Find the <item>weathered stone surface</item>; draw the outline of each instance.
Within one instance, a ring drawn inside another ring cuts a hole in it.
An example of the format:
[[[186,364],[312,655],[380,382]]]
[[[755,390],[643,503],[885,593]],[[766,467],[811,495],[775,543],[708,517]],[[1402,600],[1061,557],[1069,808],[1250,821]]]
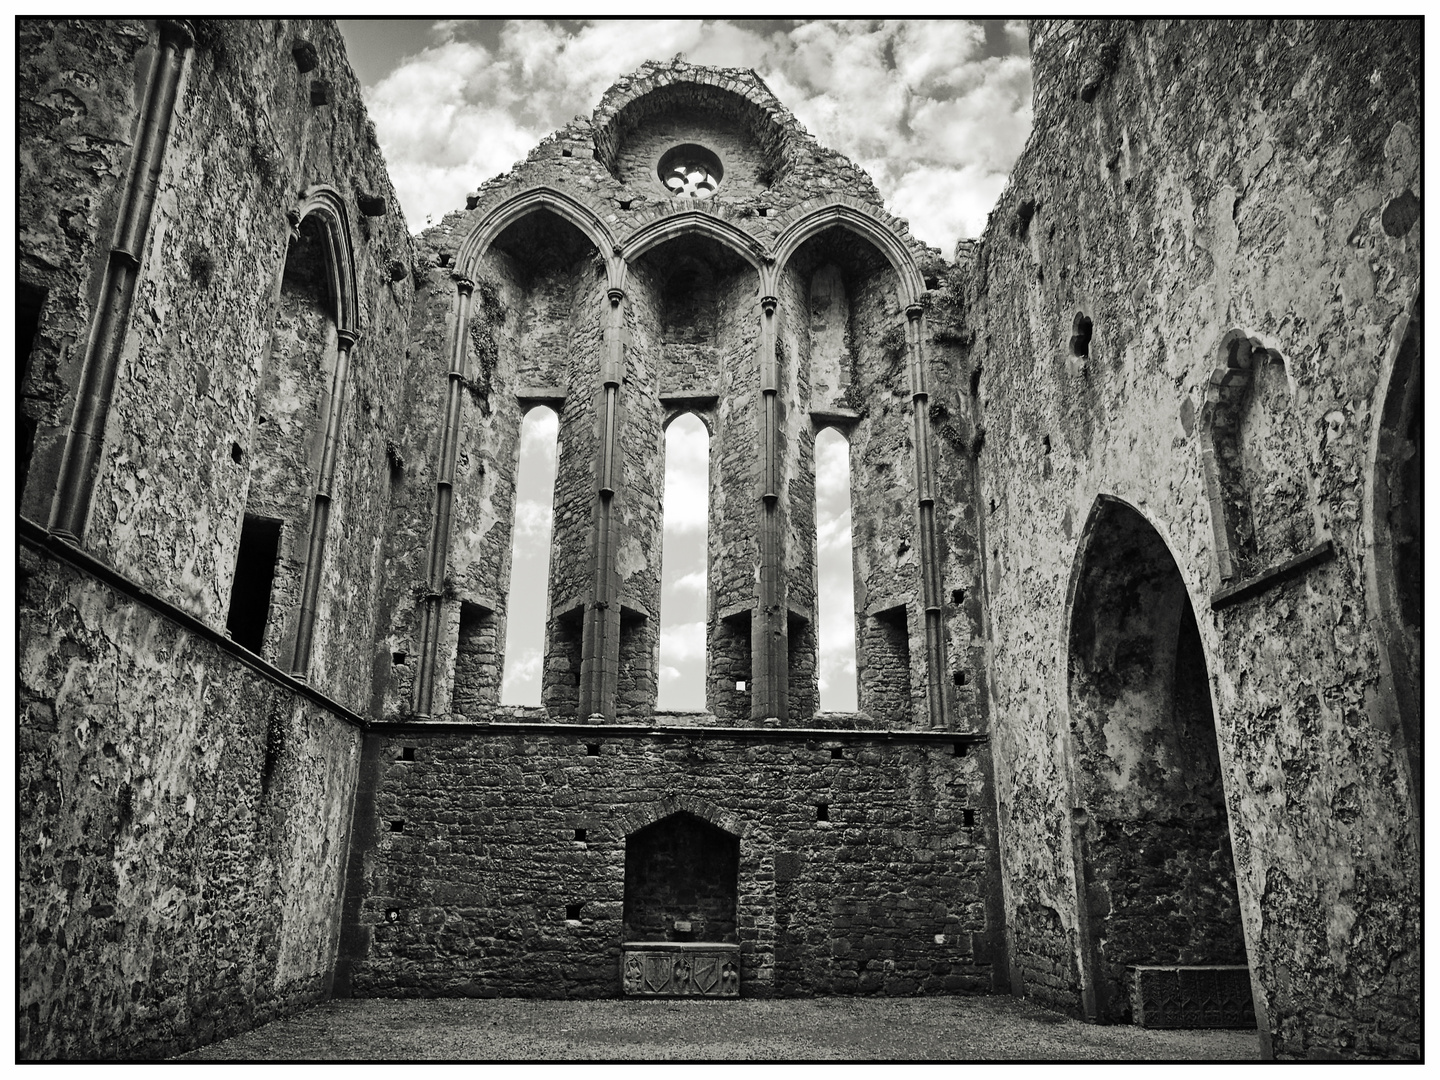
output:
[[[1036,128],[981,239],[960,241],[949,264],[888,213],[865,173],[810,138],[753,71],[650,62],[421,237],[409,238],[336,29],[324,21],[22,21],[18,24],[19,258],[21,513],[27,519],[20,608],[20,1052],[23,1057],[159,1055],[250,1025],[325,993],[332,964],[341,993],[590,996],[622,993],[625,941],[735,944],[744,994],[945,993],[1004,988],[1093,1019],[1155,1018],[1129,970],[1246,964],[1263,1045],[1277,1057],[1419,1056],[1423,485],[1419,23],[1039,21],[1032,28]],[[711,437],[707,713],[656,714],[664,425],[690,410]],[[499,707],[521,419],[543,403],[561,420],[543,706]],[[832,425],[851,446],[859,712],[817,713],[814,438]],[[725,172],[713,199],[673,199],[653,173],[658,156],[687,141],[707,146]],[[110,251],[135,200],[135,151],[160,130],[164,144],[135,250]],[[269,593],[257,659],[224,638],[235,588]],[[247,514],[279,536],[269,584],[235,572]],[[85,491],[80,559],[54,560],[57,497]],[[62,460],[85,423],[99,467],[74,483]],[[157,125],[149,85],[174,61],[177,104]],[[112,348],[114,388],[96,397],[91,348]],[[285,678],[312,624],[307,686]],[[627,876],[627,838],[661,835]]]
[[[23,1058],[153,1058],[167,1056],[255,1026],[327,996],[337,941],[339,906],[362,735],[352,724],[265,680],[226,651],[72,567],[24,549],[21,572],[17,799],[18,923],[17,1054]]]
[[[965,310],[954,331],[975,341],[962,355],[978,386],[976,421],[987,433],[978,457],[1000,823],[1015,989],[1081,1008],[1077,963],[1089,925],[1079,909],[1075,839],[1089,769],[1069,699],[1078,545],[1100,495],[1122,500],[1152,524],[1178,565],[1202,640],[1246,946],[1264,1035],[1276,1056],[1415,1056],[1419,1043],[1418,778],[1393,715],[1381,651],[1386,617],[1366,579],[1374,550],[1364,510],[1386,372],[1419,299],[1419,224],[1399,237],[1384,227],[1384,207],[1417,184],[1418,24],[1401,22],[1170,22],[1045,22],[1034,25],[1035,130],[967,273],[955,273]],[[1336,556],[1261,594],[1212,613],[1207,599],[1223,585],[1214,550],[1222,513],[1206,492],[1200,418],[1226,335],[1238,329],[1272,355],[1241,438],[1255,536],[1281,561],[1301,546],[1330,539]],[[1075,98],[1077,64],[1114,47],[1117,62],[1089,103]],[[1094,322],[1085,357],[1071,347],[1077,313]],[[941,400],[952,413],[969,403],[959,378]],[[1035,207],[1025,228],[1010,225],[1025,204]],[[1115,753],[1108,722],[1097,753]]]

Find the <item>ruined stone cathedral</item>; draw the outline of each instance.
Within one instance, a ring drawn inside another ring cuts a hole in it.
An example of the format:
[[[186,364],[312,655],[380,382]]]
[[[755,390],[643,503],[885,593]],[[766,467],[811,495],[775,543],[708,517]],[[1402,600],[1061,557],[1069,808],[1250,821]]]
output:
[[[419,237],[409,234],[336,28],[319,21],[23,21],[18,24],[17,1051],[22,1058],[158,1057],[221,1038],[331,996],[743,996],[1013,994],[1097,1023],[1254,1026],[1272,1056],[1412,1058],[1421,1054],[1421,37],[1419,21],[1033,23],[1034,131],[982,236],[942,254],[914,240],[862,170],[811,138],[753,71],[649,62]],[[705,701],[700,714],[656,710],[665,428],[686,413],[704,422],[710,453]],[[521,419],[542,405],[560,424],[541,706],[500,704]],[[816,670],[815,437],[829,428],[849,444],[858,711],[820,711]]]

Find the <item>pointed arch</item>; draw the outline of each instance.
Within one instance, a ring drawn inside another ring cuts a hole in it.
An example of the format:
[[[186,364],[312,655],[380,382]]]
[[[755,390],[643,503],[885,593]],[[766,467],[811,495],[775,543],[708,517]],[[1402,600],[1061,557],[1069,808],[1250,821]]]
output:
[[[592,242],[605,260],[609,289],[623,289],[625,282],[625,262],[617,257],[615,241],[608,227],[593,209],[569,195],[548,186],[541,186],[526,190],[494,207],[479,220],[461,245],[455,261],[455,275],[473,280],[478,271],[479,262],[496,238],[515,222],[538,210],[548,210],[577,229]]]
[[[1096,498],[1080,540],[1069,584],[1064,628],[1067,764],[1082,997],[1088,1018],[1106,1023],[1130,1020],[1129,972],[1137,965],[1208,965],[1238,999],[1250,979],[1247,942],[1231,848],[1232,833],[1210,663],[1186,580],[1169,544],[1147,515],[1119,498],[1102,494]],[[1238,1026],[1247,1020],[1234,1005],[1229,1018]]]
[[[634,808],[617,818],[618,833],[627,836],[679,812],[687,812],[711,824],[737,838],[743,838],[749,828],[748,823],[734,813],[723,809],[702,797],[688,794],[671,794]]]
[[[620,245],[621,254],[627,263],[633,261],[650,250],[668,241],[685,235],[696,234],[708,237],[733,251],[763,274],[765,267],[765,259],[760,245],[750,234],[711,212],[699,209],[688,209],[652,220],[629,234]]]
[[[807,212],[786,227],[776,239],[771,249],[773,262],[770,272],[777,279],[790,258],[806,241],[835,226],[844,227],[875,246],[896,271],[901,283],[901,301],[903,306],[917,304],[925,290],[924,280],[912,254],[890,229],[871,216],[844,202],[836,201]]]
[[[316,184],[301,192],[300,202],[288,212],[292,227],[297,233],[301,223],[313,213],[323,225],[322,230],[331,294],[336,304],[335,320],[339,331],[358,337],[361,328],[354,249],[347,207],[338,190],[328,184]]]

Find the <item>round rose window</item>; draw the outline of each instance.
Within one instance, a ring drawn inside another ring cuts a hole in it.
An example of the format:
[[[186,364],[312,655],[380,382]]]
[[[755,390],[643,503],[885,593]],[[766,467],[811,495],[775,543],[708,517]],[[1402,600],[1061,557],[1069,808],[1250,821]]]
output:
[[[672,198],[709,199],[714,195],[719,185],[723,171],[717,157],[701,146],[690,144],[673,148],[661,158],[658,168],[658,176]]]

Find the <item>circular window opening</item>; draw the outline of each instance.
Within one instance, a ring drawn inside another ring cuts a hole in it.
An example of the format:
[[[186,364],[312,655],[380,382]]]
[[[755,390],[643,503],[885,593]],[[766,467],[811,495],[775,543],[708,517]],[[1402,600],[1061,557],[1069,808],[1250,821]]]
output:
[[[714,153],[698,145],[687,144],[671,149],[661,157],[657,171],[659,178],[672,198],[709,199],[715,194],[723,174],[722,166]]]

